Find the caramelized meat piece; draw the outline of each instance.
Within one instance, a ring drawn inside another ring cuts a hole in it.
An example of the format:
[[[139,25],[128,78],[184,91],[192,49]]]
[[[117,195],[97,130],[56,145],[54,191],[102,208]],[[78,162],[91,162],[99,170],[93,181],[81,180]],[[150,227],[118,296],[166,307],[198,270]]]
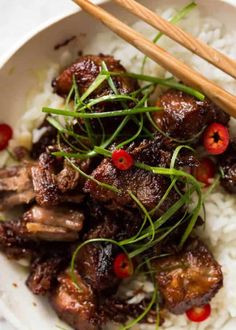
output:
[[[44,209],[38,206],[34,206],[22,216],[22,218],[15,221],[7,221],[1,224],[0,245],[4,248],[18,247],[24,250],[25,244],[26,242],[26,249],[29,241],[36,242],[40,240],[45,241],[76,241],[79,237],[79,233],[82,229],[84,220],[84,216],[81,212],[72,210],[74,209],[64,208],[63,210],[59,208],[50,210]]]
[[[0,248],[8,257],[16,259],[28,259],[29,261],[33,261],[30,267],[30,274],[26,282],[31,291],[35,294],[46,294],[56,283],[56,277],[60,271],[66,267],[71,257],[71,247],[64,242],[63,244],[59,243],[50,243],[33,240],[27,234],[21,220],[14,220],[16,221],[11,221],[0,223]]]
[[[113,269],[113,263],[115,254],[117,249],[112,244],[103,242],[105,243],[97,243],[85,245],[80,251],[77,258],[77,268],[80,274],[87,283],[97,292],[104,291],[108,292],[113,289],[117,288],[119,281],[114,274]],[[116,239],[122,227],[118,223],[115,218],[115,216],[111,214],[105,209],[97,204],[95,209],[95,204],[93,210],[95,219],[91,218],[90,223],[90,230],[88,227],[83,239],[86,240],[97,238],[101,238]],[[88,207],[91,207],[90,202]]]
[[[60,200],[60,191],[57,185],[56,178],[54,172],[54,158],[46,153],[40,154],[39,164],[31,169],[34,190],[36,194],[36,200],[39,205],[47,207],[48,206],[53,206],[59,204]]]
[[[98,292],[103,291],[107,291],[116,289],[120,281],[115,275],[113,271],[113,264],[116,251],[112,244],[102,243],[96,243],[92,244],[89,244],[83,247],[78,256],[77,263],[77,268],[79,272],[83,278],[94,290]]]
[[[28,163],[23,164],[25,165],[19,166],[14,166],[4,169],[0,169],[0,210],[8,209],[18,205],[30,203],[34,198],[35,195],[33,189],[30,170],[31,170],[32,164]]]
[[[116,220],[106,213],[108,212],[103,208],[101,209],[104,210],[103,217],[104,215],[104,219],[102,220],[98,218],[99,219],[91,219],[89,223],[89,229],[88,227],[84,236],[84,240],[92,239],[97,238],[101,238],[116,239],[121,229],[121,226],[119,226]]]
[[[62,202],[80,203],[84,197],[79,190],[75,190],[78,185],[80,177],[78,172],[74,170],[65,162],[58,166],[58,162],[56,162],[54,157],[47,153],[42,153],[38,163],[33,163],[25,162],[20,166],[14,166],[0,170],[0,210],[6,210],[22,204],[28,204],[34,200],[35,198],[39,205],[46,206],[50,206],[57,205]]]
[[[230,144],[229,148],[227,150],[221,157],[219,163],[223,171],[224,175],[221,179],[221,184],[227,192],[232,193],[236,193],[236,140],[233,140]]]
[[[27,188],[29,188],[33,185],[31,185],[30,174],[30,168],[26,166],[13,166],[8,168],[0,170],[0,190],[3,191],[24,191],[26,187]]]
[[[29,241],[25,235],[24,229],[23,229],[21,220],[1,222],[0,225],[0,249],[10,258],[18,259],[25,258],[29,259],[37,252],[38,246],[38,242],[34,241]]]
[[[66,164],[62,170],[57,168],[57,165],[54,157],[47,153],[42,153],[39,158],[39,162],[37,166],[33,166],[31,170],[34,190],[36,194],[36,200],[38,204],[45,207],[58,205],[62,200],[65,200],[63,193],[71,191],[75,189],[78,184],[79,180],[79,174]]]
[[[96,79],[102,68],[102,62],[105,62],[109,71],[114,72],[122,73],[126,72],[125,68],[121,65],[119,61],[115,60],[112,56],[101,55],[88,55],[79,57],[77,61],[59,75],[53,82],[54,91],[61,96],[66,97],[72,86],[73,75],[75,78],[81,96]],[[119,94],[129,94],[140,88],[136,80],[128,77],[117,76],[113,76],[113,82]],[[123,108],[122,103],[115,101],[110,102],[102,102],[92,107],[92,111],[97,112],[113,111]],[[114,92],[106,80],[88,97],[95,99],[112,94],[114,95]],[[114,117],[112,118],[103,118],[102,123],[107,133],[113,133],[122,119],[121,117]],[[90,121],[90,123],[94,132],[98,134],[102,134],[101,123],[94,119]],[[131,131],[137,128],[130,122],[124,129]],[[80,126],[75,124],[74,129],[78,133],[82,132]],[[127,103],[127,108],[132,108],[135,103],[131,101]]]
[[[103,61],[105,62],[109,71],[114,72],[124,72],[126,71],[119,61],[115,60],[112,56],[100,55],[92,55],[82,56],[73,64],[68,68],[63,71],[53,82],[54,91],[65,98],[68,94],[72,86],[73,77],[74,75],[81,95],[84,93],[97,77],[101,70],[101,65]],[[130,78],[124,77],[113,77],[114,83],[120,95],[121,94],[128,94],[132,92],[137,88],[137,81]],[[112,90],[105,81],[93,94],[93,98],[98,97],[105,95],[113,94]]]
[[[55,290],[52,293],[50,299],[53,307],[61,319],[71,325],[73,329],[78,330],[99,330],[100,328],[98,325],[96,317],[96,299],[89,285],[83,281],[79,274],[75,274],[76,278],[77,285],[79,286],[79,290],[73,282],[70,276],[66,273],[62,273],[58,278],[59,283]]]
[[[35,194],[33,190],[29,189],[29,190],[18,193],[14,192],[10,193],[9,192],[2,194],[0,194],[0,211],[3,211],[11,209],[14,207],[25,204],[29,204],[34,200],[35,196]]]
[[[84,214],[81,212],[75,209],[64,206],[65,207],[60,207],[48,209],[35,205],[29,211],[24,214],[24,219],[28,222],[34,223],[38,223],[49,226],[60,227],[78,232],[82,230],[84,219]]]
[[[143,221],[143,219],[138,210],[130,209],[124,209],[120,210],[118,209],[114,212],[107,209],[100,203],[94,200],[89,199],[86,207],[89,211],[90,222],[84,223],[88,225],[85,229],[84,241],[85,240],[96,238],[106,238],[113,239],[118,241],[129,238],[137,233]]]
[[[191,307],[204,305],[209,302],[223,285],[223,276],[220,266],[206,247],[200,240],[192,239],[186,245],[183,251],[174,255],[159,259],[152,263],[157,272],[156,278],[160,292],[164,300],[164,306],[170,311],[175,314],[180,314],[191,308]]]
[[[104,203],[106,203],[106,206],[117,210],[121,207],[127,206],[136,207],[136,205],[127,192],[131,191],[148,210],[149,210],[155,207],[165,193],[170,184],[170,179],[162,175],[154,174],[148,171],[134,167],[126,171],[121,171],[113,166],[111,159],[104,159],[98,167],[92,172],[92,176],[97,180],[114,186],[121,191],[119,194],[99,186],[94,181],[88,180],[85,184],[84,191],[90,194],[92,198]],[[163,137],[158,134],[154,140],[145,140],[137,146],[131,146],[127,149],[136,161],[140,161],[152,166],[158,166],[165,167],[169,166],[172,154],[170,150],[174,147],[170,145],[164,145]],[[158,211],[160,215],[164,212],[179,199],[179,194],[173,189],[162,204]]]
[[[99,310],[100,314],[104,315],[105,320],[107,317],[108,319],[121,324],[125,324],[130,318],[135,319],[141,315],[146,309],[150,302],[145,299],[139,303],[135,304],[131,304],[123,300],[113,297],[108,297],[100,307]],[[140,321],[142,323],[156,324],[157,318],[157,313],[154,307],[148,313],[145,318]],[[164,320],[162,316],[162,311],[160,311],[160,316],[159,325],[161,325]]]
[[[209,100],[200,101],[193,97],[181,91],[170,89],[161,96],[159,101],[160,105],[164,110],[161,112],[154,113],[153,117],[157,125],[164,131],[171,136],[180,139],[189,139],[193,138],[200,133],[205,126],[210,124],[213,122],[218,122],[226,125],[229,121],[229,115],[224,112]]]
[[[26,282],[27,285],[32,292],[37,295],[44,295],[47,293],[55,286],[56,282],[57,275],[66,267],[68,263],[68,259],[65,255],[65,253],[60,255],[59,252],[51,255],[47,255],[37,257],[32,263],[30,269],[31,269],[30,274]]]
[[[68,191],[75,189],[78,184],[79,177],[79,173],[66,163],[65,163],[64,167],[61,172],[57,175],[56,180],[58,188],[62,193],[66,193]]]
[[[26,223],[26,228],[27,236],[32,239],[36,239],[50,241],[74,241],[78,239],[79,238],[78,233],[70,230],[65,229],[61,227],[57,227],[53,226],[45,225],[38,223],[32,223],[28,222],[30,223]]]
[[[84,216],[81,212],[66,208],[58,208],[46,209],[38,206],[34,206],[27,212],[23,216],[22,224],[25,233],[29,238],[33,239],[37,239],[49,241],[73,241],[78,239],[78,232],[82,229],[84,220]]]
[[[113,271],[113,267],[114,259],[118,252],[118,248],[109,243],[104,242],[100,243],[88,244],[83,247],[78,255],[77,264],[77,268],[80,274],[95,291],[98,292],[102,291],[106,294],[116,290],[119,282]],[[132,212],[128,210],[122,211],[118,209],[115,213],[108,210],[98,203],[97,202],[89,200],[88,205],[90,216],[89,226],[85,229],[85,233],[82,240],[87,240],[97,238],[106,238],[120,241],[120,240],[129,238],[137,233],[143,221],[139,213],[134,210]]]

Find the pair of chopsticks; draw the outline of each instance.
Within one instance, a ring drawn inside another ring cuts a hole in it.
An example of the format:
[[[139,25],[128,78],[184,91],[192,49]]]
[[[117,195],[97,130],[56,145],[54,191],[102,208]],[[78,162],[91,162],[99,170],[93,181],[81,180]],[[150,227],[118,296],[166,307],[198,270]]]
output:
[[[138,49],[150,58],[159,64],[176,77],[186,84],[200,91],[227,113],[236,118],[236,97],[226,91],[211,81],[206,78],[201,74],[184,64],[166,51],[145,38],[139,33],[110,14],[100,7],[93,4],[88,0],[72,0],[84,10],[99,20],[111,30]],[[235,78],[236,78],[236,62],[228,57],[198,40],[175,25],[173,25],[134,0],[113,0],[124,7],[129,11],[157,29],[189,50],[206,60],[218,68]]]

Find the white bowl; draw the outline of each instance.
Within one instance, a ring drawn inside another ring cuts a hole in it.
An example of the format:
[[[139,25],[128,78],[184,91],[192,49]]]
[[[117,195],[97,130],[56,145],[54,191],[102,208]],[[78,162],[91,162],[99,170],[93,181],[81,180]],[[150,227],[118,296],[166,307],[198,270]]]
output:
[[[78,35],[81,40],[81,44],[96,37],[96,33],[105,29],[102,24],[83,12],[78,12],[48,24],[42,28],[37,30],[22,44],[18,45],[14,52],[8,55],[0,66],[0,120],[14,125],[25,110],[25,101],[28,93],[33,87],[37,88],[38,81],[35,76],[35,70],[42,69],[46,67],[49,62],[54,61],[58,58],[58,54],[54,49],[55,45],[74,35]],[[0,254],[0,310],[10,322],[14,325],[17,330],[56,330],[58,325],[62,325],[48,304],[46,300],[35,296],[26,288],[24,283],[27,275],[23,268],[16,265],[4,256]],[[236,30],[236,11],[236,0],[221,1],[219,0],[198,0],[197,2],[204,14],[211,15],[224,23],[227,29]],[[119,8],[113,3],[106,3],[104,7],[121,19],[127,21],[132,22],[136,19]],[[186,0],[165,0],[165,4],[173,5],[179,4],[181,5],[186,4]],[[230,324],[224,327],[225,330],[236,329],[236,319],[232,319]],[[161,2],[161,0],[145,0],[144,3],[151,7]],[[69,327],[63,325],[64,330]]]

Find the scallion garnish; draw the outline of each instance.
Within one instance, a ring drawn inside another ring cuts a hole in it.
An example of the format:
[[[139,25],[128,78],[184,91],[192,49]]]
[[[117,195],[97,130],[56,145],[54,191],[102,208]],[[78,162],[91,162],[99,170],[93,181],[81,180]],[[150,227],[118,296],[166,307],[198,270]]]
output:
[[[130,196],[138,206],[143,213],[146,219],[149,221],[151,230],[151,238],[149,242],[149,243],[153,241],[155,237],[155,228],[153,222],[153,221],[150,215],[144,206],[134,194],[130,191],[128,191],[128,193]]]
[[[80,98],[80,101],[83,102],[100,86],[107,78],[107,76],[101,73],[100,73],[94,81],[85,92]]]
[[[185,93],[195,97],[196,98],[201,101],[205,100],[205,96],[200,92],[192,88],[180,83],[176,82],[172,80],[159,78],[152,76],[128,72],[124,73],[108,72],[106,73],[112,76],[120,76],[133,78],[138,80],[143,81],[154,83],[154,84],[172,88],[178,90],[185,92]]]
[[[169,20],[171,22],[169,23],[175,24],[179,22],[180,21],[192,11],[197,5],[194,1],[183,8],[175,15]],[[159,32],[153,40],[153,43],[157,43],[164,34],[161,32]],[[148,59],[147,55],[146,57],[145,55],[144,57],[141,68],[141,72],[142,74],[144,73],[144,69],[146,62]]]
[[[41,110],[45,113],[54,114],[72,117],[77,118],[91,119],[102,118],[108,118],[122,116],[129,116],[141,113],[152,112],[154,112],[162,110],[162,108],[154,106],[153,107],[148,107],[132,108],[121,110],[110,111],[104,112],[84,113],[77,112],[73,112],[66,110],[57,109],[45,107]]]

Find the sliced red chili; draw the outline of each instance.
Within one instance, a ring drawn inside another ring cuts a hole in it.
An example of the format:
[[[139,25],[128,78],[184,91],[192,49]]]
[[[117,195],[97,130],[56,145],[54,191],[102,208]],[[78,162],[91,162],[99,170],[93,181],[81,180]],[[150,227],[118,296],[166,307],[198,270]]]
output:
[[[194,177],[199,181],[205,184],[205,186],[209,186],[211,183],[211,181],[214,177],[216,172],[216,168],[214,162],[209,158],[205,157],[201,159],[200,158],[200,163],[198,167],[194,168],[193,173]]]
[[[112,161],[115,167],[116,167],[121,170],[127,170],[133,166],[134,162],[134,161],[131,155],[126,151],[122,149],[117,149],[119,150],[114,150],[112,154]]]
[[[185,312],[189,320],[193,322],[202,322],[204,321],[210,316],[211,312],[211,308],[210,304],[206,304],[206,305],[199,307],[194,307]]]
[[[203,143],[206,150],[211,154],[215,155],[222,154],[227,148],[229,144],[229,140],[230,140],[228,128],[223,125],[219,123],[212,123],[211,125],[207,127],[204,133],[203,139]]]
[[[113,268],[114,272],[118,278],[123,279],[130,277],[133,273],[133,265],[131,261],[125,253],[120,253],[122,254],[117,255],[114,261],[114,263]]]
[[[13,134],[12,128],[8,125],[4,123],[3,123],[1,124],[0,125],[0,151],[1,151],[7,148],[9,141],[12,138]]]

